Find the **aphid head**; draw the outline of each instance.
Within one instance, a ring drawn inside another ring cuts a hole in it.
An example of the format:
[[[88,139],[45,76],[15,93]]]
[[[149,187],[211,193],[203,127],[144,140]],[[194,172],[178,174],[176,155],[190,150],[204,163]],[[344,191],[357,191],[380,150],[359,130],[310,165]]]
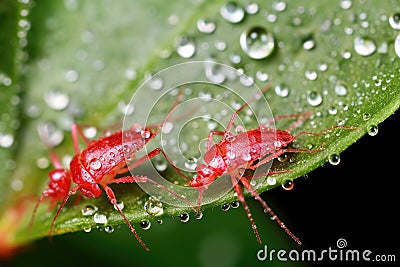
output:
[[[44,191],[43,190],[43,195],[52,197],[55,200],[61,200],[67,195],[70,188],[71,183],[71,179],[70,172],[66,169],[56,169],[49,172],[49,176],[50,180],[48,184],[48,188]]]
[[[285,147],[294,141],[294,136],[287,132],[282,130],[276,130],[276,135],[275,144],[274,142],[275,149],[279,149]]]

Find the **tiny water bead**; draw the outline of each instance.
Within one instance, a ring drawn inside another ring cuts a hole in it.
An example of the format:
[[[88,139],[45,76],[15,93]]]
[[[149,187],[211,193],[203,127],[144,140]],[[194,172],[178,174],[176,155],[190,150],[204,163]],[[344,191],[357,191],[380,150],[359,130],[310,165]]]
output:
[[[347,89],[345,85],[346,84],[341,83],[337,83],[334,88],[336,95],[341,96],[345,96],[347,93]]]
[[[179,55],[184,58],[188,58],[192,57],[195,53],[196,51],[196,47],[194,42],[192,38],[184,36],[183,36],[179,38],[178,39],[176,47],[176,50]]]
[[[236,2],[228,2],[228,3],[221,7],[220,9],[220,13],[224,19],[225,19],[229,22],[234,23],[238,23],[242,21],[245,15],[245,12],[243,8],[239,6]]]
[[[140,222],[140,226],[143,230],[147,230],[150,229],[151,225],[151,222],[148,220],[144,220]]]
[[[237,201],[234,201],[230,203],[230,206],[235,209],[239,207],[240,205],[241,204]]]
[[[276,178],[272,177],[268,177],[266,181],[268,185],[271,185],[272,186],[276,184]]]
[[[284,85],[276,85],[274,89],[275,89],[275,93],[279,96],[283,98],[288,96],[290,91],[288,86]]]
[[[113,233],[114,231],[114,227],[113,227],[109,225],[108,225],[104,227],[104,231],[107,233]]]
[[[373,40],[367,37],[363,37],[357,36],[354,39],[354,49],[356,53],[362,56],[368,56],[372,54],[376,51],[376,46]]]
[[[188,213],[184,213],[180,215],[179,214],[180,221],[184,223],[188,222],[190,218],[190,217]]]
[[[288,191],[293,189],[294,185],[294,182],[290,179],[285,179],[283,180],[281,185],[284,190],[288,190]]]
[[[226,203],[222,205],[221,206],[222,211],[228,211],[230,208],[230,204],[228,203]]]
[[[158,216],[163,214],[163,207],[161,202],[155,198],[150,197],[145,203],[144,206],[145,211],[150,215],[153,216]]]
[[[307,102],[312,106],[317,106],[321,104],[323,100],[322,95],[320,93],[313,91],[307,95]]]
[[[203,213],[201,212],[196,212],[194,215],[197,220],[199,220],[203,218]]]
[[[340,162],[340,155],[338,154],[333,154],[329,155],[329,156],[328,160],[331,165],[338,165]]]
[[[368,113],[364,113],[363,116],[363,120],[366,121],[370,119],[371,117],[372,116]]]
[[[273,52],[275,45],[274,37],[271,32],[269,32],[263,27],[259,26],[255,26],[242,33],[240,37],[240,44],[242,49],[250,58],[257,59],[262,59],[268,57]]]
[[[376,125],[369,125],[367,128],[367,132],[370,136],[374,136],[378,134],[378,126]]]
[[[83,216],[90,216],[94,214],[99,209],[95,206],[91,205],[87,205],[83,207],[81,211]]]

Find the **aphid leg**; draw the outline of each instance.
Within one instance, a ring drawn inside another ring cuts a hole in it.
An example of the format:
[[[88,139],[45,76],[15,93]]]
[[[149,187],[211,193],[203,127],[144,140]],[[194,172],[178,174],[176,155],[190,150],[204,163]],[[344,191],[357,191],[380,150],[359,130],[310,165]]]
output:
[[[223,136],[226,132],[220,131],[210,131],[209,136],[208,134],[207,149],[208,150],[210,149],[212,145],[213,137],[215,135],[219,135]]]
[[[56,214],[53,219],[50,227],[49,234],[49,238],[51,241],[52,237],[52,233],[54,228],[55,222],[61,211],[64,207],[70,196],[75,194],[80,188],[80,186],[75,186],[69,191],[67,195],[63,200],[56,213]]]
[[[117,202],[115,195],[113,191],[110,187],[106,185],[107,186],[103,186],[110,201],[118,211],[138,241],[143,248],[148,251],[149,250],[139,236],[136,231],[120,208],[118,207]]]
[[[110,184],[119,183],[151,183],[155,185],[157,187],[167,192],[186,203],[187,204],[196,212],[196,210],[193,205],[190,201],[164,186],[160,184],[145,176],[127,176],[125,177],[117,178],[111,181]]]
[[[320,136],[335,129],[342,129],[355,130],[360,128],[349,126],[334,126],[324,130],[317,133],[309,132],[304,131],[300,132],[294,136],[294,140],[298,138],[299,136],[303,135],[316,136]]]
[[[237,180],[236,176],[241,176],[237,173],[232,173],[231,176],[232,183],[234,187],[234,189],[237,195],[238,200],[241,202],[248,217],[250,221],[251,225],[252,228],[256,236],[257,241],[260,245],[262,243],[258,232],[257,227],[255,223],[249,208],[245,200],[243,193]]]
[[[188,181],[190,181],[190,179],[183,174],[175,164],[167,155],[161,148],[157,148],[153,150],[146,155],[140,158],[127,166],[127,169],[120,169],[122,170],[118,173],[123,173],[133,169],[142,164],[148,160],[162,153],[167,160],[171,165],[177,172],[180,176]]]
[[[275,220],[286,233],[295,241],[300,245],[302,244],[300,240],[291,232],[289,228],[285,226],[285,225],[272,210],[267,204],[260,196],[250,184],[248,179],[242,176],[240,179],[241,182],[246,189],[254,198],[258,200],[264,209],[264,211],[268,213],[271,217],[271,219]]]
[[[82,129],[78,124],[74,123],[73,123],[71,128],[72,138],[73,138],[74,150],[76,155],[80,153],[79,145],[79,141],[78,136],[80,136],[85,143],[89,145],[90,141],[83,133]]]
[[[247,102],[243,104],[240,108],[233,113],[231,118],[226,127],[225,132],[229,132],[232,127],[234,124],[234,122],[239,113],[244,109],[249,106],[250,103],[258,99],[258,97],[266,92],[271,86],[272,85],[268,84],[261,90],[261,94],[258,94],[256,95]]]
[[[28,230],[31,230],[33,225],[34,219],[36,215],[37,210],[41,203],[47,196],[45,194],[45,190],[39,198],[35,206],[32,214],[31,217],[28,228],[30,229]]]

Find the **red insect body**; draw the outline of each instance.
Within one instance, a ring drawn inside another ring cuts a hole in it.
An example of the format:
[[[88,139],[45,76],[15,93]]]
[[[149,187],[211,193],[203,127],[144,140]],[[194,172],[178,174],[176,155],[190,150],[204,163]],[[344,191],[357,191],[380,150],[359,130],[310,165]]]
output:
[[[32,215],[31,224],[32,225],[37,209],[41,202],[46,199],[50,201],[50,207],[54,207],[59,201],[62,201],[51,224],[50,231],[50,237],[52,232],[56,219],[71,195],[73,195],[78,192],[83,195],[89,198],[98,198],[102,193],[101,187],[105,191],[110,201],[118,211],[143,248],[149,250],[142,241],[131,224],[117,204],[117,200],[113,191],[109,185],[119,183],[152,183],[159,188],[166,191],[180,199],[192,207],[194,207],[189,201],[165,187],[145,176],[128,176],[116,178],[117,175],[126,173],[150,159],[162,153],[170,163],[171,161],[162,149],[157,148],[135,161],[136,152],[142,149],[149,141],[155,137],[158,132],[154,132],[149,128],[143,128],[138,125],[134,125],[128,130],[122,131],[118,131],[108,136],[92,141],[88,140],[83,134],[78,125],[74,124],[72,127],[72,133],[75,151],[75,155],[71,161],[69,170],[63,169],[57,156],[50,150],[51,161],[56,169],[49,173],[50,181],[48,185],[48,189],[44,190],[36,205]],[[79,148],[78,134],[86,142],[87,147],[80,152]],[[71,180],[77,185],[70,189]],[[179,169],[175,169],[180,173]]]
[[[301,132],[296,135],[291,134],[288,132],[302,122],[311,115],[311,112],[301,114],[277,116],[271,121],[276,121],[285,118],[299,118],[292,125],[285,130],[279,130],[267,125],[263,125],[256,129],[237,134],[230,133],[230,130],[238,113],[248,106],[247,102],[238,110],[234,113],[229,122],[225,131],[215,131],[209,132],[207,150],[203,157],[206,164],[201,164],[196,167],[197,174],[189,183],[190,186],[199,190],[198,203],[198,209],[200,209],[203,191],[216,179],[221,176],[227,174],[231,176],[231,180],[238,198],[247,213],[258,242],[261,243],[260,238],[249,208],[245,201],[242,190],[239,185],[239,181],[250,194],[260,202],[266,212],[284,229],[287,234],[299,244],[302,243],[284,224],[275,214],[263,199],[259,195],[250,183],[251,177],[243,176],[244,170],[248,169],[254,170],[260,166],[273,160],[286,152],[301,153],[313,153],[322,150],[322,148],[311,150],[288,148],[286,147],[301,135],[307,135],[318,136],[337,128],[355,129],[351,127],[339,126],[338,125],[318,133],[305,132]],[[214,135],[219,135],[223,138],[217,143],[212,146],[212,140]],[[285,172],[290,172],[290,170],[283,170],[261,174],[264,176]]]

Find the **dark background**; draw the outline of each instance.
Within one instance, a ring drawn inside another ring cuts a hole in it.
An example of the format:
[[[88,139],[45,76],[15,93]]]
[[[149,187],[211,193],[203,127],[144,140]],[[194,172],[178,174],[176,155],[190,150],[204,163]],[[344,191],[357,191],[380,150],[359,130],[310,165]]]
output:
[[[294,189],[288,192],[279,187],[261,195],[292,231],[299,236],[304,245],[300,247],[293,241],[273,222],[263,213],[259,204],[252,199],[247,200],[252,211],[264,245],[258,245],[242,207],[224,212],[218,208],[206,210],[201,220],[196,220],[192,213],[189,222],[181,223],[178,218],[168,218],[163,220],[163,224],[159,224],[154,220],[150,229],[145,231],[136,225],[139,234],[151,250],[147,253],[140,247],[125,225],[116,228],[114,233],[110,234],[94,229],[89,233],[75,233],[54,238],[52,243],[45,239],[39,241],[26,248],[10,262],[2,264],[8,266],[160,266],[317,266],[359,265],[374,266],[376,262],[365,263],[345,262],[325,260],[321,263],[312,263],[268,261],[260,262],[257,258],[257,252],[267,244],[268,250],[295,249],[301,252],[304,249],[312,249],[318,252],[328,248],[337,249],[336,242],[340,237],[348,241],[345,249],[372,250],[371,258],[377,254],[396,255],[397,265],[400,260],[398,220],[399,202],[398,172],[400,115],[394,114],[379,126],[379,133],[375,136],[366,135],[340,155],[341,161],[339,165],[333,166],[328,163],[309,174],[307,178],[296,179]],[[382,266],[393,266],[396,264],[386,262]]]

